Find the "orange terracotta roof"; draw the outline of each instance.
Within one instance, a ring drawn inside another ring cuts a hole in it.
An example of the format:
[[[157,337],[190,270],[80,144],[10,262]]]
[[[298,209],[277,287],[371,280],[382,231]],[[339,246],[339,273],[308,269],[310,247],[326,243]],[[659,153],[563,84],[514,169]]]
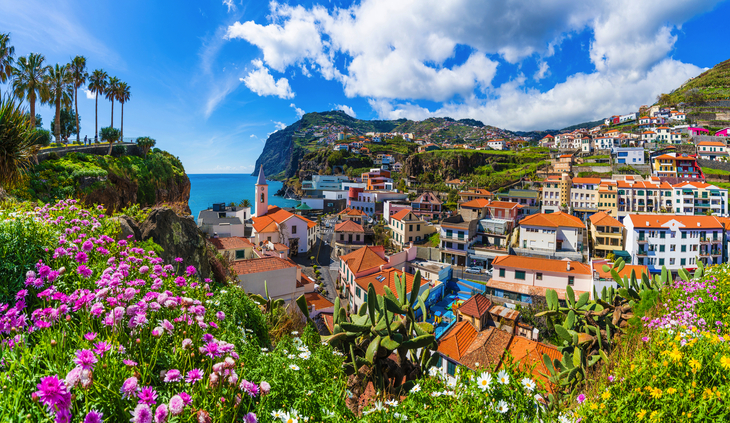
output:
[[[248,248],[252,248],[253,244],[247,239],[242,237],[227,237],[223,238],[212,238],[208,240],[219,250],[240,249]]]
[[[293,217],[298,218],[305,222],[309,228],[316,226],[316,223],[302,216],[291,213],[276,206],[269,206],[267,214],[259,217],[253,217],[253,226],[257,233],[263,233],[278,232],[278,226],[282,223]]]
[[[531,371],[533,378],[541,381],[551,393],[553,390],[544,374],[550,374],[545,367],[543,356],[546,353],[551,360],[557,359],[561,361],[562,355],[557,348],[551,345],[536,342],[520,336],[514,336],[506,350],[519,364],[520,371]]]
[[[412,212],[411,211],[410,209],[403,209],[399,211],[392,216],[390,217],[393,219],[401,221],[408,215]]]
[[[347,219],[335,225],[334,230],[336,232],[364,232],[363,227],[359,224],[353,221],[354,220]]]
[[[477,332],[470,322],[464,320],[457,323],[440,339],[438,351],[446,355],[455,360],[460,360],[463,355],[465,355],[477,335]]]
[[[637,279],[641,280],[642,274],[645,273],[651,277],[647,266],[633,265],[625,265],[623,269],[618,272],[619,276],[623,278],[625,276],[630,277],[632,271],[636,271],[635,272]],[[603,270],[603,263],[594,263],[593,267],[597,274],[599,278],[612,279],[611,271],[605,272]]]
[[[281,243],[273,243],[274,250],[277,251],[287,251],[290,249],[289,246],[286,245]]]
[[[717,141],[703,141],[698,143],[699,146],[718,146],[725,147],[726,145],[725,143]]]
[[[525,295],[529,295],[546,296],[547,289],[552,289],[556,291],[559,299],[565,299],[566,291],[565,289],[555,288],[551,288],[528,285],[517,283],[512,283],[492,279],[485,285],[491,288],[509,291]],[[583,294],[585,291],[573,290],[576,296]]]
[[[674,220],[687,229],[695,229],[699,228],[706,229],[721,229],[722,225],[715,216],[693,216],[689,215],[685,216],[675,215],[644,215],[630,214],[625,217],[631,220],[635,228],[661,228],[669,222]]]
[[[572,158],[572,155],[570,154],[563,154],[565,155],[560,155],[559,158]]]
[[[590,267],[577,261],[570,261],[570,271],[567,267],[568,260],[561,260],[511,255],[496,257],[493,262],[493,266],[508,267],[521,269],[568,274],[576,274],[591,275]]]
[[[338,215],[358,216],[362,216],[366,214],[365,213],[359,210],[348,208],[343,209]]]
[[[346,255],[341,256],[339,259],[345,262],[353,273],[358,273],[375,268],[388,263],[388,261],[384,259],[384,248],[381,246],[364,246]]]
[[[493,327],[489,327],[484,330],[477,333],[476,337],[466,352],[459,361],[464,365],[475,370],[479,368],[484,369],[496,369],[500,364],[503,355],[512,338],[511,334]]]
[[[492,302],[487,297],[480,293],[477,293],[462,304],[458,309],[459,312],[473,317],[479,318],[488,312],[492,305]]]
[[[384,286],[388,286],[398,298],[395,282],[395,276],[401,278],[404,273],[406,276],[406,292],[410,293],[413,286],[415,275],[401,271],[399,272],[397,269],[389,268],[373,274],[355,279],[355,281],[362,289],[367,290],[369,289],[369,285],[372,284],[377,295],[385,295]],[[421,286],[427,285],[430,281],[421,277]]]
[[[494,208],[510,209],[510,210],[516,207],[517,208],[521,208],[523,207],[519,204],[514,202],[502,201],[492,201],[487,204],[487,207]]]
[[[696,182],[684,181],[686,182],[681,182],[677,184],[672,185],[673,189],[678,187],[682,188],[690,186],[690,187],[699,188],[708,188],[713,187],[718,188],[714,186],[714,185],[698,181]]]
[[[299,280],[297,280],[296,287],[299,288],[305,287],[308,285],[313,285],[315,281],[308,277],[303,273],[301,273],[300,276]]]
[[[556,212],[547,214],[541,213],[531,215],[524,218],[518,223],[521,225],[525,225],[547,227],[563,227],[584,228],[585,226],[579,218],[563,212]]]
[[[575,184],[600,184],[601,182],[601,178],[582,178],[579,177],[572,179],[572,183]]]
[[[237,275],[259,273],[282,269],[294,267],[298,266],[291,261],[277,257],[266,256],[264,257],[255,259],[239,260],[232,262],[231,266]]]
[[[593,225],[600,226],[620,227],[623,228],[624,226],[622,223],[605,212],[601,211],[590,216],[589,218]]]
[[[487,206],[491,202],[487,199],[483,198],[477,198],[460,204],[460,207],[475,208],[482,208]]]
[[[304,293],[304,295],[308,306],[310,307],[314,304],[315,311],[335,306],[333,303],[325,298],[317,292]]]

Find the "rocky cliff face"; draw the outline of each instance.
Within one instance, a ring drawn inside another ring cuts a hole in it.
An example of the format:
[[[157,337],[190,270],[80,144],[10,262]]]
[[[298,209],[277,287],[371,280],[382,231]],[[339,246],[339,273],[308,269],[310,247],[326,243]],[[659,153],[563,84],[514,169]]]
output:
[[[293,142],[292,138],[295,124],[284,129],[277,131],[270,135],[266,142],[263,150],[256,162],[255,168],[253,175],[257,175],[261,164],[268,178],[275,178],[288,177],[296,171],[298,164],[298,158],[293,154]],[[290,175],[285,177],[282,173]]]
[[[488,152],[461,150],[459,151],[450,151],[446,152],[440,151],[418,154],[409,156],[405,161],[403,171],[405,175],[416,177],[424,173],[429,172],[440,175],[445,178],[455,178],[473,173],[477,167],[489,165],[496,173],[513,165],[525,163],[525,158],[513,155],[501,154],[489,154]]]
[[[82,187],[87,184],[91,189],[89,193],[82,196],[81,201],[87,205],[103,204],[109,213],[138,203],[143,207],[148,207],[164,203],[171,203],[180,204],[186,212],[190,213],[188,202],[190,195],[191,184],[187,175],[171,179],[156,187],[152,193],[146,193],[145,198],[141,198],[138,183],[110,172],[107,177],[108,184],[93,184],[100,178],[90,178],[82,183]],[[103,185],[94,189],[94,185]]]

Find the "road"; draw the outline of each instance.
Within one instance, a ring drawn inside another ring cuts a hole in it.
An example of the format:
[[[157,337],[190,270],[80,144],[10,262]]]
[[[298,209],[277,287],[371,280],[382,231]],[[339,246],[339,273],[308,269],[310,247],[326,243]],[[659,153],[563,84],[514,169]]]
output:
[[[295,258],[295,262],[303,266],[305,274],[313,278],[314,274],[312,265],[317,264],[320,268],[322,283],[326,291],[325,297],[333,302],[337,295],[336,287],[334,282],[337,278],[337,261],[332,259],[333,251],[331,244],[333,237],[333,229],[336,221],[336,217],[323,217],[322,221],[322,225],[319,229],[319,237],[310,254],[302,255]],[[316,258],[314,263],[309,258],[313,256]],[[332,271],[333,266],[335,271]]]
[[[454,278],[458,278],[478,281],[483,282],[487,282],[491,279],[492,275],[489,273],[478,273],[480,274],[473,273],[469,273],[465,271],[466,268],[459,266],[452,266],[453,271],[452,275]]]

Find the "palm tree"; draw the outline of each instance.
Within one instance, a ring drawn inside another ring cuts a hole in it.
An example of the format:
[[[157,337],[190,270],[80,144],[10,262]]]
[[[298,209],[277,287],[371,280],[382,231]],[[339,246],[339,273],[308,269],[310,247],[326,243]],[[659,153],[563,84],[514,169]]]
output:
[[[62,107],[69,107],[72,101],[73,91],[73,85],[72,76],[69,69],[69,65],[61,65],[57,64],[50,69],[47,78],[47,82],[51,100],[54,104],[56,109],[54,134],[57,142],[61,141],[61,120],[60,116]]]
[[[30,122],[30,115],[17,104],[9,96],[5,97],[0,96],[0,186],[8,187],[13,185],[21,180],[25,171],[30,167],[32,154],[31,149],[36,143],[37,130]]]
[[[10,39],[9,34],[0,34],[0,83],[4,83],[11,77],[13,68],[12,66],[14,53],[14,47],[9,44]]]
[[[93,93],[95,93],[95,140],[98,136],[98,97],[100,93],[103,95],[106,89],[108,81],[107,80],[108,76],[106,72],[100,69],[96,69],[89,77],[89,90]]]
[[[114,104],[118,90],[118,88],[120,81],[117,77],[111,77],[108,81],[106,89],[104,93],[105,97],[112,102],[111,113],[111,122],[110,127],[113,128]]]
[[[156,145],[156,140],[148,136],[144,136],[142,137],[138,137],[136,140],[137,144],[143,151],[146,159],[148,153],[150,149]]]
[[[17,64],[13,71],[14,78],[12,85],[15,96],[22,100],[27,100],[30,108],[30,116],[31,126],[35,127],[35,122],[36,116],[35,109],[36,101],[40,101],[42,105],[48,101],[50,94],[47,86],[45,80],[49,67],[44,65],[45,59],[43,55],[35,53],[30,53],[28,57],[21,57],[17,60]]]
[[[85,84],[88,75],[86,71],[86,59],[83,55],[74,57],[69,65],[69,70],[71,75],[73,87],[74,95],[73,94],[76,119],[77,142],[80,142],[80,131],[78,113],[78,89]]]
[[[120,102],[121,107],[120,142],[124,143],[123,138],[123,109],[124,103],[128,102],[131,96],[130,92],[130,88],[126,82],[120,82],[117,88],[116,100]]]

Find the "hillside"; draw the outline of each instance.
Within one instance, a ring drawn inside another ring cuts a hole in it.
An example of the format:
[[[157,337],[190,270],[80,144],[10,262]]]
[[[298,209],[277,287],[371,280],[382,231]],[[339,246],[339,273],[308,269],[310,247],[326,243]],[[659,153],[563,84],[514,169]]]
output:
[[[730,100],[730,59],[716,65],[698,76],[689,80],[670,94],[673,102],[694,102],[698,100],[703,100],[707,101],[716,100]]]
[[[190,192],[191,184],[179,159],[167,152],[155,148],[146,158],[135,155],[110,156],[79,153],[70,153],[60,158],[54,155],[42,161],[31,169],[28,176],[22,184],[9,193],[21,200],[49,203],[68,198],[79,198],[85,205],[104,204],[108,212],[117,211],[132,205],[151,206],[161,203],[179,203],[186,210]]]
[[[475,142],[481,140],[513,136],[512,132],[486,125],[481,122],[471,119],[456,120],[449,118],[430,118],[422,121],[402,120],[363,120],[353,118],[341,111],[329,111],[327,112],[305,114],[300,120],[285,128],[270,135],[260,156],[257,160],[255,170],[262,164],[267,175],[274,179],[285,179],[298,175],[300,160],[308,153],[312,153],[337,140],[337,134],[354,135],[359,136],[368,133],[413,133],[415,137],[432,142]]]

